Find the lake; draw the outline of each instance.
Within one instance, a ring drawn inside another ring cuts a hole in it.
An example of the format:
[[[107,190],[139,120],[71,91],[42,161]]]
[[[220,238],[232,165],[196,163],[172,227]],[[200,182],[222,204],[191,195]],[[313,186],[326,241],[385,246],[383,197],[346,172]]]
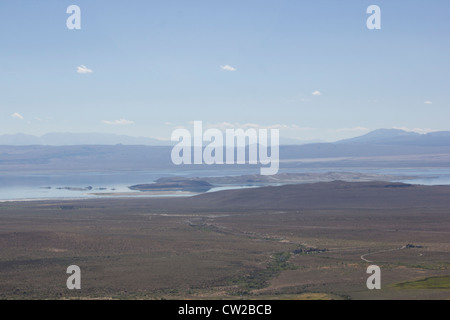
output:
[[[0,178],[0,200],[70,199],[103,197],[107,195],[94,195],[93,193],[99,194],[106,193],[126,192],[131,196],[142,197],[141,191],[133,191],[127,188],[132,185],[150,183],[162,177],[178,176],[191,177],[231,176],[249,174],[259,174],[259,169],[209,170],[188,170],[181,172],[160,171],[118,172],[99,172],[56,174],[3,174]],[[279,173],[315,173],[338,172],[353,172],[409,176],[416,176],[416,179],[400,179],[395,181],[414,184],[433,185],[450,185],[450,168],[358,168],[353,170],[338,168],[303,169],[280,169]],[[231,189],[243,188],[249,186],[228,186],[212,188],[209,192]],[[181,194],[168,194],[164,196],[190,196]],[[71,188],[70,190],[63,188]]]

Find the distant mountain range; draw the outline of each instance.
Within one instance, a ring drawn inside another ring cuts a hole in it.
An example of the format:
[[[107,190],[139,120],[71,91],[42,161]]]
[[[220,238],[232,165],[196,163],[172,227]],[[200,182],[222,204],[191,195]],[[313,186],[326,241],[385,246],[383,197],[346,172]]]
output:
[[[0,145],[20,146],[33,145],[63,146],[74,145],[115,145],[119,144],[128,145],[165,146],[170,146],[177,144],[171,141],[145,137],[134,137],[125,135],[121,135],[101,133],[49,133],[39,137],[32,135],[19,133],[17,134],[8,134],[0,135]],[[280,144],[285,145],[299,145],[323,142],[320,140],[302,140],[280,137]]]
[[[109,134],[103,133],[49,133],[39,137],[32,135],[17,133],[19,134],[8,134],[0,135],[0,145],[20,146],[31,145],[65,146],[72,145],[118,145],[116,144],[129,145],[164,146],[170,146],[175,143],[154,138],[142,137],[135,137],[124,135]],[[361,136],[353,138],[338,141],[332,144],[371,144],[404,145],[431,146],[450,145],[450,131],[433,132],[426,134],[421,134],[395,129],[379,129]],[[327,144],[320,140],[302,140],[280,137],[280,145],[297,145],[322,144]]]
[[[331,158],[346,158],[339,160],[341,166],[352,157],[352,165],[354,165],[355,158],[374,157],[385,157],[409,156],[402,160],[405,165],[407,161],[429,162],[430,160],[438,161],[443,165],[447,166],[450,155],[450,131],[433,132],[425,134],[421,134],[395,129],[379,129],[361,136],[330,143],[317,143],[298,146],[293,145],[280,147],[280,155],[281,159],[308,159]],[[400,163],[398,158],[397,160],[390,159],[397,165]],[[385,158],[384,161],[389,160]]]
[[[361,136],[353,138],[338,141],[339,144],[355,144],[362,143],[383,144],[394,145],[439,146],[446,146],[450,145],[450,131],[445,131],[431,132],[426,134],[422,134],[396,129],[378,129]]]
[[[26,135],[0,136],[0,173],[5,174],[17,172],[82,172],[167,170],[172,173],[193,169],[219,170],[236,170],[248,174],[253,174],[261,168],[260,164],[253,165],[247,164],[230,166],[225,164],[221,165],[189,165],[177,166],[172,163],[171,158],[172,147],[167,142],[149,138],[136,138],[124,136],[103,134],[49,134],[38,138]],[[370,168],[377,167],[389,168],[400,167],[450,167],[450,132],[436,132],[425,134],[420,134],[393,129],[379,129],[359,137],[331,143],[312,143],[300,145],[281,145],[279,150],[280,168],[284,169],[315,168],[345,168],[350,171],[358,167]]]
[[[172,142],[146,137],[134,137],[125,135],[121,135],[100,133],[49,133],[39,137],[32,135],[24,134],[18,133],[20,134],[10,134],[0,135],[0,145],[12,145],[16,146],[35,145],[63,146],[66,145],[114,145],[118,144],[129,145],[146,145],[157,146],[170,145]]]

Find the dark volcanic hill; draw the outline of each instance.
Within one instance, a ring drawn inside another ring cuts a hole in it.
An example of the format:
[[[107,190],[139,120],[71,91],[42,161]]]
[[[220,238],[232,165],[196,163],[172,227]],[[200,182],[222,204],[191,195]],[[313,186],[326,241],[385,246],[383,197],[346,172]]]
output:
[[[230,210],[239,209],[261,209],[298,210],[312,208],[334,209],[339,208],[404,208],[421,206],[426,207],[432,207],[436,205],[441,207],[447,205],[450,209],[450,186],[426,186],[387,182],[353,182],[336,181],[332,182],[322,182],[310,184],[275,186],[237,190],[230,190],[199,195],[191,198],[185,205],[189,206],[191,202],[198,206],[213,207]]]
[[[359,210],[366,213],[373,209],[390,210],[403,209],[406,215],[410,208],[421,208],[425,213],[427,209],[437,208],[442,209],[444,213],[450,216],[448,209],[450,205],[450,186],[434,186],[412,185],[400,183],[384,182],[351,182],[336,181],[307,184],[302,184],[254,188],[213,192],[190,197],[177,197],[168,199],[148,198],[133,198],[133,206],[140,207],[144,210],[153,210],[157,212],[179,212],[183,213],[198,212],[240,212],[240,214],[253,211],[298,211],[314,209],[333,210],[339,209]],[[126,206],[128,202],[115,199],[107,199],[108,203],[113,201],[117,207]]]

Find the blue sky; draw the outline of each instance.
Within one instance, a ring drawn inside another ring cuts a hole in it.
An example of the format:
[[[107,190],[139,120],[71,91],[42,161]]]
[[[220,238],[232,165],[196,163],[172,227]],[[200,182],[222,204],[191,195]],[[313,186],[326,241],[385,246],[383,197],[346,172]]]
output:
[[[248,0],[110,1],[52,0],[40,1],[0,0],[0,134],[24,133],[40,135],[50,132],[103,132],[169,139],[175,127],[191,128],[191,121],[202,120],[205,126],[220,128],[235,127],[280,128],[280,136],[305,140],[318,139],[330,141],[359,135],[378,128],[404,128],[424,132],[431,130],[450,130],[450,19],[450,4],[449,0],[419,1],[366,1],[360,0],[338,1],[282,1]],[[67,7],[73,3],[81,8],[81,30],[70,30],[66,28]],[[366,28],[367,7],[373,4],[381,7],[381,30],[370,30]],[[81,73],[76,71],[82,67],[93,72]]]

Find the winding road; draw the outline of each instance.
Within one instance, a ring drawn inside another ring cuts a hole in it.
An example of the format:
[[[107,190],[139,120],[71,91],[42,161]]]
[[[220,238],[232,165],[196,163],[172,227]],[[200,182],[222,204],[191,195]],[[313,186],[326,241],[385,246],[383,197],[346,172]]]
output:
[[[362,255],[360,257],[363,261],[368,262],[374,262],[369,260],[368,260],[365,258],[366,256],[379,253],[388,252],[400,250],[402,250],[406,248],[406,246],[401,246],[403,247],[397,248],[386,250],[382,250],[374,252],[370,252]]]

